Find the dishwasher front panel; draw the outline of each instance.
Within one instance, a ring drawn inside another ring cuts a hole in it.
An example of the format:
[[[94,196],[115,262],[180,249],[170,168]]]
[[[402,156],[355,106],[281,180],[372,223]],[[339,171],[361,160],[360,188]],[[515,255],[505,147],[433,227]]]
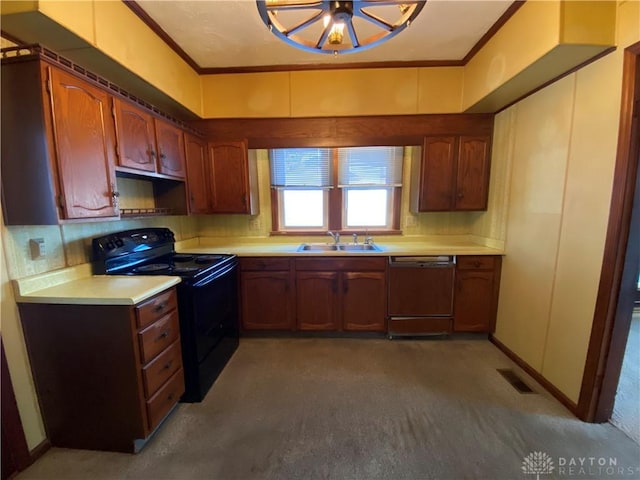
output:
[[[407,264],[396,266],[391,262],[389,270],[388,313],[389,317],[432,317],[436,316],[451,317],[453,313],[453,299],[455,264],[452,262],[430,267],[423,264],[416,264],[412,267]]]

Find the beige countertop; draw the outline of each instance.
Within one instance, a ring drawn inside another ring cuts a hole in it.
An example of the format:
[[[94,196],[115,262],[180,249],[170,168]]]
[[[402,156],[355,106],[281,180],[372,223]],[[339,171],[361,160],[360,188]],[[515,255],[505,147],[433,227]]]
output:
[[[289,237],[245,238],[234,240],[228,237],[200,237],[197,242],[191,241],[182,245],[177,245],[177,250],[184,253],[231,253],[240,256],[352,256],[449,255],[503,255],[504,251],[500,248],[487,246],[466,236],[436,236],[419,238],[396,238],[392,237],[375,239],[375,244],[382,250],[361,252],[345,251],[313,252],[297,252],[298,247],[303,243],[312,244],[331,244],[322,237],[291,239]]]
[[[103,275],[90,275],[90,268],[86,264],[78,267],[73,267],[13,281],[16,300],[19,303],[41,303],[91,305],[135,305],[181,282],[180,277],[172,276],[125,276]]]

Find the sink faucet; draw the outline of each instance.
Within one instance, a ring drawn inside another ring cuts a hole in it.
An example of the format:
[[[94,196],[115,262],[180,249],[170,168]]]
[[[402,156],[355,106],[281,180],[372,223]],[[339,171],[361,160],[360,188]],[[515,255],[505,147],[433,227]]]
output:
[[[340,240],[340,234],[337,232],[333,233],[335,232],[328,231],[327,234],[332,237],[333,241],[334,239],[334,244],[338,244]]]
[[[353,240],[354,245],[357,245],[358,243],[358,235],[359,234],[356,233],[352,234]]]

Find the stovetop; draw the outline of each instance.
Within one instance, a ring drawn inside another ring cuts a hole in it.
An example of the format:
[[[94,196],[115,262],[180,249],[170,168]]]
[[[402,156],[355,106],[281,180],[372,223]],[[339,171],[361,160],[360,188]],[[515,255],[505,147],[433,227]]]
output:
[[[172,231],[166,228],[144,228],[113,233],[102,237],[94,238],[92,244],[94,255],[94,273],[101,274],[140,275],[180,275],[184,280],[200,278],[223,268],[227,265],[236,261],[236,256],[231,254],[208,254],[200,253],[188,254],[176,253],[174,249],[175,236]]]
[[[139,264],[132,267],[123,269],[119,273],[134,275],[178,275],[184,277],[191,277],[196,276],[217,268],[234,257],[233,255],[225,254],[185,254],[173,253],[171,254],[151,259],[146,263]]]

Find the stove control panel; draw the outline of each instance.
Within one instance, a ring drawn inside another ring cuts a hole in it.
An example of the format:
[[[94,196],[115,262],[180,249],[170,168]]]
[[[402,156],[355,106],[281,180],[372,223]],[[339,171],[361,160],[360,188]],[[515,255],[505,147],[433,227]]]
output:
[[[118,232],[93,239],[92,243],[94,255],[94,259],[107,259],[113,257],[139,252],[156,248],[173,246],[175,239],[174,233],[170,229],[164,228],[145,228]]]

